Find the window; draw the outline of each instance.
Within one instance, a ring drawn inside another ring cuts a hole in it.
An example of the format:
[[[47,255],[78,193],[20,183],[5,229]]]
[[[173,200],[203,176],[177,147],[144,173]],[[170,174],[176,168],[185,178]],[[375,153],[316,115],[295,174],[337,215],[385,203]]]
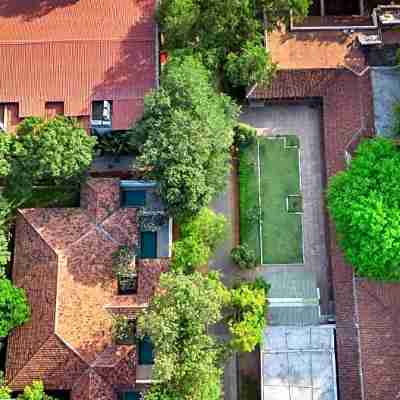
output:
[[[137,331],[136,326],[136,319],[130,319],[125,316],[116,316],[114,320],[113,327],[113,337],[116,345],[132,345],[136,343],[136,335]]]
[[[6,130],[6,106],[4,104],[0,104],[0,130]]]
[[[142,259],[151,258],[157,258],[157,232],[149,231],[143,231],[145,232],[141,232],[141,251],[140,255]]]
[[[121,202],[123,207],[144,207],[146,203],[146,191],[144,190],[122,190]]]
[[[128,273],[124,274],[120,274],[118,277],[118,294],[121,295],[129,295],[136,294],[137,292],[138,281],[136,273]]]
[[[143,400],[143,395],[141,392],[135,391],[127,391],[123,392],[120,392],[118,398],[118,400]]]
[[[149,337],[148,336],[144,336],[143,338],[139,340],[139,364],[142,365],[150,365],[154,364],[154,347]]]
[[[92,104],[92,112],[91,123],[93,127],[97,127],[101,128],[102,127],[107,128],[111,127],[112,123],[112,102],[107,100],[102,101],[94,101]]]

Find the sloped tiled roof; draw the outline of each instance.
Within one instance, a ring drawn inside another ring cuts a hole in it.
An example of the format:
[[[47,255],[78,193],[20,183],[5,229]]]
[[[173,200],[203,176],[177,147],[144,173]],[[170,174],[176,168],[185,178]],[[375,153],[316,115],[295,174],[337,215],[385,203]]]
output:
[[[364,391],[366,400],[396,399],[400,397],[400,284],[379,283],[360,279],[356,284],[357,318],[359,328],[361,363]]]
[[[7,350],[6,377],[13,390],[20,390],[34,379],[42,379],[48,389],[71,390],[73,400],[100,399],[109,400],[114,399],[115,389],[119,387],[132,387],[135,383],[136,346],[116,346],[113,342],[111,331],[113,314],[133,315],[148,303],[156,287],[160,273],[166,269],[168,260],[164,259],[154,260],[140,260],[138,267],[139,284],[137,295],[118,296],[117,283],[112,272],[112,255],[120,246],[138,244],[138,228],[135,208],[119,208],[119,179],[92,179],[82,191],[82,209],[34,209],[20,210],[16,226],[16,239],[13,280],[16,285],[25,289],[32,309],[32,315],[30,321],[10,334]]]
[[[86,116],[90,114],[90,105],[92,100],[113,100],[113,129],[125,129],[135,120],[140,117],[143,109],[143,98],[145,93],[154,87],[156,78],[154,0],[42,0],[27,2],[6,1],[0,2],[0,73],[2,78],[0,84],[0,102],[8,103],[12,102],[19,103],[19,116],[45,115],[45,102],[64,102],[64,114],[70,116]]]

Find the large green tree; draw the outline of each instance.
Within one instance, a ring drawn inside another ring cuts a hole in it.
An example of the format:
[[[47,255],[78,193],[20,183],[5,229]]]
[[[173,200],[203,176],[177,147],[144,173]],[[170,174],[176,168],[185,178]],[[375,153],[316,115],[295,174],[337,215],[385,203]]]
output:
[[[49,119],[44,119],[36,117],[27,118],[19,124],[16,130],[16,143],[13,157],[12,174],[19,173],[29,174],[32,182],[49,181],[53,183],[62,183],[81,176],[91,164],[96,139],[88,135],[86,131],[82,128],[76,119],[60,116]]]
[[[229,83],[233,86],[246,86],[258,81],[268,81],[272,78],[275,68],[263,43],[264,27],[263,15],[265,15],[268,29],[272,30],[281,22],[287,21],[291,9],[295,16],[302,16],[307,14],[310,0],[221,0],[217,1],[201,0],[163,0],[160,4],[158,15],[165,46],[168,50],[189,49],[200,55],[207,64],[220,74],[225,75]]]
[[[170,214],[180,220],[191,218],[210,202],[213,196],[224,187],[229,169],[229,151],[233,138],[233,130],[238,114],[238,108],[228,97],[217,93],[207,70],[197,58],[190,56],[173,58],[167,65],[162,76],[161,88],[146,97],[144,115],[141,121],[131,131],[132,141],[138,145],[140,154],[139,163],[148,169],[150,177],[158,181],[162,198]]]
[[[153,378],[160,383],[153,386],[146,398],[153,400],[169,399],[202,400],[216,400],[220,398],[219,384],[222,371],[220,367],[221,349],[215,338],[207,333],[208,327],[222,319],[222,309],[229,300],[229,293],[215,274],[205,275],[196,272],[190,275],[178,274],[170,272],[161,276],[159,291],[152,300],[146,313],[139,318],[139,325],[142,332],[150,336],[156,348]]]
[[[330,213],[335,223],[340,243],[347,259],[354,267],[358,276],[381,280],[400,280],[400,153],[396,144],[388,139],[380,138],[363,141],[359,146],[349,168],[345,171],[339,173],[330,180],[327,199]]]
[[[9,279],[0,278],[0,338],[8,335],[11,330],[27,321],[30,315],[30,309],[24,289],[14,287]]]

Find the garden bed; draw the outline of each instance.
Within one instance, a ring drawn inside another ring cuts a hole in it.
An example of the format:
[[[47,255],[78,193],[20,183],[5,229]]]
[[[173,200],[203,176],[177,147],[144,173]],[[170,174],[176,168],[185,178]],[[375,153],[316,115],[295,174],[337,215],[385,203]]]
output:
[[[239,171],[240,179],[240,231],[241,243],[247,243],[256,253],[260,262],[264,264],[303,264],[302,211],[302,204],[300,192],[300,180],[298,140],[291,137],[289,141],[285,137],[269,137],[267,138],[259,138],[256,143],[241,150]],[[292,145],[287,147],[287,141]]]

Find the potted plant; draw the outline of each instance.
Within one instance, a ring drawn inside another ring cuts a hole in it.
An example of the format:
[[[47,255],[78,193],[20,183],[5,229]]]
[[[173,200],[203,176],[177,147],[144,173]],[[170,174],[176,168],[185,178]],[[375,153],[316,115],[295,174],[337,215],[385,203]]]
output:
[[[112,329],[112,335],[114,340],[116,344],[120,345],[124,345],[135,344],[136,338],[136,332],[135,325],[136,327],[135,321],[131,320],[125,315],[118,315],[114,317]]]
[[[137,281],[136,258],[136,248],[130,248],[127,246],[121,246],[113,255],[113,261],[112,268],[115,275],[118,281],[118,289],[121,294],[131,294],[136,293],[137,289]]]

